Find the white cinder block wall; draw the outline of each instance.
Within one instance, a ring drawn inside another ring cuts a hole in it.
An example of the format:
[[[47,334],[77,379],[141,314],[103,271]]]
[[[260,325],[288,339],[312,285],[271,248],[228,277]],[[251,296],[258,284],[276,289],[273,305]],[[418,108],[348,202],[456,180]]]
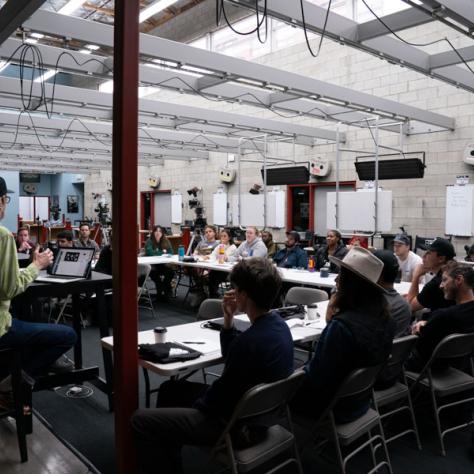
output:
[[[427,168],[423,179],[381,181],[382,188],[394,191],[393,233],[403,224],[411,235],[444,236],[446,184],[454,184],[456,175],[467,174],[472,178],[474,168],[463,163],[462,158],[463,151],[468,142],[474,140],[474,95],[439,81],[388,63],[364,53],[325,39],[320,56],[316,59],[312,58],[303,43],[260,58],[258,62],[315,78],[453,117],[456,122],[456,131],[444,132],[404,137],[405,151],[425,151]],[[147,177],[152,175],[161,177],[161,189],[179,190],[183,195],[184,219],[193,219],[194,213],[187,208],[187,197],[186,190],[194,186],[201,186],[204,191],[205,216],[212,223],[212,195],[221,184],[218,175],[218,169],[227,163],[227,154],[211,153],[209,160],[189,163],[168,161],[162,166],[139,169],[139,191],[148,190]],[[156,95],[162,100],[166,100],[245,114],[283,120],[270,111],[225,103],[219,104],[197,97],[176,95],[168,92],[161,92]],[[466,39],[436,22],[403,32],[404,38],[418,43],[448,36],[458,48],[466,45]],[[346,148],[373,151],[374,143],[368,131],[351,127],[342,127],[347,134]],[[335,147],[331,145],[322,145],[311,148],[296,146],[295,161],[306,161],[313,157],[322,157],[335,163]],[[86,181],[86,214],[92,214],[92,193],[104,192],[111,173],[102,172],[90,176]],[[253,183],[261,183],[260,164],[246,162],[242,174],[242,191],[246,193]],[[340,180],[357,180],[354,164],[354,153],[343,153]],[[292,145],[279,144],[270,146],[269,155],[294,158]],[[287,120],[292,122],[335,129],[335,123],[318,121],[300,117]],[[380,131],[380,144],[398,147],[398,135]],[[460,256],[465,254],[461,247],[474,241],[468,238],[454,238],[454,243]],[[447,44],[424,49],[430,53],[446,50]],[[234,194],[237,190],[237,183],[228,186],[228,194]],[[335,181],[334,166],[332,173],[324,181]],[[283,238],[283,231],[275,231],[278,238]]]

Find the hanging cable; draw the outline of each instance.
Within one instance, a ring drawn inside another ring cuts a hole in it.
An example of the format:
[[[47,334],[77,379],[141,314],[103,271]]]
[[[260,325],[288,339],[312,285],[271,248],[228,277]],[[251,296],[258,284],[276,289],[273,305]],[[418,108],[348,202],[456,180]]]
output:
[[[302,24],[306,43],[308,49],[310,53],[314,58],[318,57],[321,50],[323,40],[325,36],[330,9],[331,9],[332,0],[329,0],[326,12],[325,19],[322,31],[320,35],[320,39],[317,51],[315,54],[313,51],[309,39],[306,24],[304,9],[304,4],[303,0],[300,0],[301,11],[302,19]]]
[[[445,41],[455,53],[459,58],[463,64],[467,67],[470,72],[474,74],[474,71],[468,63],[447,37],[441,38],[430,42],[422,43],[416,43],[408,41],[403,38],[387,25],[388,24],[381,19],[367,3],[366,0],[361,0],[366,7],[377,20],[392,34],[399,40],[405,44],[416,47],[425,47],[429,46]]]

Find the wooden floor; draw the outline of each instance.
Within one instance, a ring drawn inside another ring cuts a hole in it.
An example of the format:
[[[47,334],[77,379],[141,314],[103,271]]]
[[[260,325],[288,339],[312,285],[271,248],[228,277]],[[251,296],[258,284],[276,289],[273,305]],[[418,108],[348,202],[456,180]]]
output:
[[[50,432],[36,417],[34,417],[33,426],[33,433],[27,437],[29,459],[27,463],[21,463],[18,448],[15,425],[14,421],[6,418],[0,420],[0,473],[6,474],[85,474],[92,471]]]

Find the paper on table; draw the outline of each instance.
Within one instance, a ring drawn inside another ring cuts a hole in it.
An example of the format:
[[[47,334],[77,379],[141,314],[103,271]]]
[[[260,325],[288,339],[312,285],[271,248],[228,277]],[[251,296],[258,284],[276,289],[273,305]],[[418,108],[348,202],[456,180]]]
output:
[[[188,348],[203,353],[201,354],[206,354],[219,351],[220,353],[221,349],[220,342],[216,342],[208,339],[202,338],[185,338],[187,339],[171,341]]]

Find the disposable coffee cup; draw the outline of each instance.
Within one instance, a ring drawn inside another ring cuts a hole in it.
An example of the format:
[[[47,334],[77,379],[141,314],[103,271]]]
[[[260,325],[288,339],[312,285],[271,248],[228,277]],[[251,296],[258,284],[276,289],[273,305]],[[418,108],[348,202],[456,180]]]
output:
[[[155,327],[153,331],[154,331],[155,344],[156,343],[165,343],[166,341],[166,337],[167,329],[163,327]]]
[[[318,317],[317,308],[317,304],[315,303],[311,304],[310,303],[307,307],[307,319],[310,320],[316,320]]]

